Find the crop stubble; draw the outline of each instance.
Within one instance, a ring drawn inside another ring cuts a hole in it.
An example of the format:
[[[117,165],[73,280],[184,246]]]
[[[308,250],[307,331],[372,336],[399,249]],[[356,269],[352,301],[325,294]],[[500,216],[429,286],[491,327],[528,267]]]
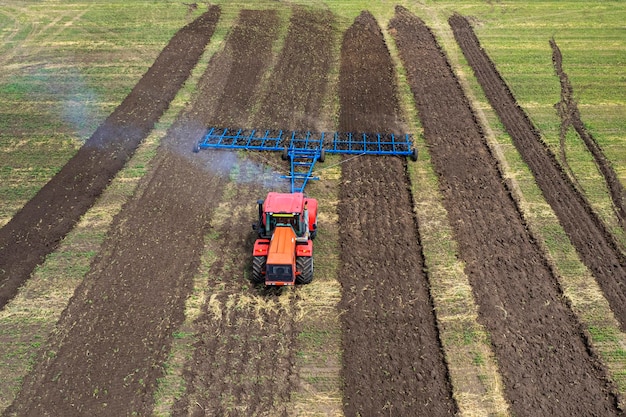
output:
[[[255,182],[236,180],[254,175],[254,153],[248,161],[240,163],[238,176],[229,186],[228,199],[219,209],[234,213],[225,221],[214,221],[216,240],[210,247],[216,260],[209,269],[209,288],[202,314],[193,325],[199,339],[195,346],[193,358],[186,364],[184,374],[187,390],[174,407],[174,415],[287,415],[291,393],[299,389],[295,366],[297,339],[299,333],[297,292],[280,293],[258,288],[246,289],[247,284],[243,279],[250,267],[250,250],[253,240],[249,225],[256,211],[240,207],[253,208],[253,201],[268,191]],[[329,52],[333,34],[330,25],[333,18],[329,12],[295,7],[293,11],[285,41],[276,64],[260,98],[257,113],[244,120],[238,120],[239,125],[250,123],[260,128],[293,129],[308,129],[319,114],[331,57]],[[241,51],[241,61],[235,68],[246,68],[245,62],[269,61],[271,49],[269,44],[262,47],[258,45],[248,51]],[[228,41],[235,51],[245,46],[250,40],[238,37],[236,28]],[[253,89],[254,85],[240,85],[241,74],[234,72],[230,79],[234,83],[232,88],[226,88],[229,96],[236,88]],[[258,30],[270,34],[278,23],[267,20],[258,25]]]
[[[340,234],[340,269],[338,277],[342,285],[341,312],[343,353],[344,411],[346,415],[413,415],[417,410],[428,416],[452,415],[457,412],[441,347],[421,249],[405,163],[401,158],[372,156],[344,160],[338,209]],[[402,130],[402,118],[397,98],[395,70],[378,24],[370,13],[363,11],[343,36],[339,85],[340,106],[339,129],[343,131],[381,132]]]
[[[212,34],[219,15],[218,9],[212,8],[193,22],[181,29],[170,41],[151,67],[125,99],[66,164],[0,231],[0,309],[13,298],[22,284],[29,278],[32,271],[47,255],[55,250],[65,235],[73,228],[80,218],[92,205],[113,178],[130,158],[141,141],[145,139],[189,75],[199,59]]]
[[[484,91],[486,96],[499,117],[521,156],[532,172],[543,195],[554,211],[570,240],[576,249],[582,261],[589,269],[597,281],[621,326],[622,330],[626,330],[626,258],[620,250],[613,237],[595,213],[586,199],[574,186],[558,163],[555,157],[542,141],[537,130],[518,104],[493,63],[482,48],[468,21],[460,15],[453,15],[449,20],[456,39]]]
[[[607,379],[605,370],[590,350],[582,329],[563,296],[556,278],[526,227],[515,202],[505,186],[495,158],[491,155],[480,127],[463,92],[435,38],[422,21],[403,8],[397,7],[395,16],[390,23],[416,104],[446,207],[479,308],[481,323],[489,330],[505,386],[505,394],[515,415],[619,415],[614,387]]]
[[[250,267],[250,249],[254,240],[250,225],[254,217],[254,204],[259,192],[268,192],[254,179],[256,162],[240,160],[237,164],[237,173],[227,187],[228,198],[222,202],[219,212],[230,213],[212,218],[212,235],[208,247],[215,259],[208,271],[208,287],[201,315],[192,326],[198,340],[194,347],[193,356],[184,366],[185,393],[174,404],[172,415],[283,415],[292,388],[295,353],[292,348],[297,334],[294,324],[293,309],[293,298],[272,296],[258,297],[254,288],[246,289],[249,284],[244,278]],[[224,50],[215,56],[210,65],[216,69],[228,65],[230,70],[221,84],[225,84],[220,108],[211,121],[213,125],[232,126],[247,126],[253,122],[252,110],[261,93],[261,81],[272,60],[272,44],[276,40],[280,23],[276,11],[243,11],[237,25],[228,37]],[[245,104],[233,102],[232,97],[247,97]],[[224,152],[211,151],[218,158],[228,154]]]
[[[152,169],[142,181],[136,194],[116,217],[110,233],[81,285],[76,291],[49,341],[49,345],[27,377],[18,397],[4,415],[128,415],[134,412],[145,415],[151,408],[153,391],[162,372],[161,365],[167,356],[173,330],[183,319],[184,301],[188,294],[191,276],[197,267],[207,220],[213,206],[211,190],[220,188],[226,180],[204,174],[201,168],[175,152],[182,141],[190,147],[193,142],[189,126],[204,126],[202,101],[195,108],[183,115],[173,124],[159,149]],[[108,136],[111,127],[108,123],[92,137],[91,145],[106,145],[110,155],[94,154],[108,159],[112,155],[122,159],[127,136],[124,127],[132,133],[135,124],[125,125],[135,116],[139,126],[148,115],[155,115],[140,104],[145,102],[154,104],[154,86],[168,85],[172,81],[160,72],[154,72],[140,81],[153,88],[138,97],[124,101],[114,115],[123,121],[111,117],[113,128],[119,135]],[[174,71],[178,70],[179,53],[199,49],[198,56],[205,47],[219,17],[219,8],[213,6],[203,17],[195,35],[187,37],[174,48],[165,48],[159,61]],[[157,116],[144,128],[149,131]],[[107,159],[94,165],[106,164]],[[206,193],[197,193],[201,187]]]
[[[173,125],[139,191],[118,216],[100,254],[64,314],[47,356],[38,362],[8,414],[106,415],[147,414],[151,410],[153,392],[171,342],[171,334],[181,322],[184,304],[216,206],[228,185],[225,176],[237,162],[231,154],[203,154],[190,161],[185,156],[208,124],[235,125],[272,122],[285,129],[313,127],[328,68],[308,65],[298,45],[312,43],[310,59],[324,63],[328,38],[313,35],[326,31],[322,16],[318,26],[303,26],[313,16],[296,10],[264,104],[279,96],[283,101],[262,108],[254,119],[249,118],[253,98],[269,59],[276,20],[275,12],[242,11],[238,24],[224,49],[211,63],[200,83],[198,98]],[[588,353],[578,326],[561,295],[553,275],[529,235],[499,175],[465,99],[459,98],[447,82],[454,78],[439,51],[429,32],[420,48],[411,48],[411,53],[426,53],[417,60],[401,45],[420,24],[401,11],[391,24],[415,94],[418,83],[417,69],[426,71],[423,80],[436,82],[419,94],[433,93],[419,110],[448,206],[480,307],[481,315],[492,333],[513,410],[532,410],[537,413],[616,415],[615,398],[600,366]],[[362,157],[344,163],[339,207],[342,291],[345,413],[411,415],[417,407],[429,415],[446,415],[456,412],[432,309],[405,167],[398,157]],[[225,411],[230,404],[232,414],[288,412],[281,404],[292,388],[295,351],[283,347],[294,344],[298,324],[280,314],[293,311],[295,299],[287,298],[287,307],[278,302],[261,316],[234,290],[219,293],[196,324],[201,338],[185,374],[189,390],[175,409],[175,415]],[[368,131],[401,130],[401,117],[396,98],[394,70],[375,18],[364,12],[344,36],[340,82],[340,130]],[[248,213],[243,209],[218,226],[218,258],[208,279],[211,284],[220,285],[219,278],[230,278],[228,269],[245,270],[251,242]],[[227,207],[245,206],[258,189],[236,183]],[[307,98],[289,94],[302,82]],[[238,308],[216,314],[212,307],[230,305]],[[288,112],[303,101],[305,110]],[[297,52],[300,66],[291,67]]]

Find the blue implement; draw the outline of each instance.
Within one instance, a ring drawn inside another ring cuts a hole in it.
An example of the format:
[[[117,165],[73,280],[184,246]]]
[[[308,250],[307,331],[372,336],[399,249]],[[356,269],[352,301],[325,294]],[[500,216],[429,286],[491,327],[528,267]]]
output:
[[[357,155],[373,155],[406,156],[417,161],[417,149],[413,146],[411,134],[396,135],[392,133],[315,132],[307,131],[257,130],[235,129],[211,127],[194,148],[194,152],[198,152],[202,149],[219,149],[269,151],[282,151],[283,160],[290,160],[290,174],[282,177],[291,180],[291,192],[303,192],[308,180],[315,180],[320,179],[312,174],[317,161],[323,162],[325,153]]]

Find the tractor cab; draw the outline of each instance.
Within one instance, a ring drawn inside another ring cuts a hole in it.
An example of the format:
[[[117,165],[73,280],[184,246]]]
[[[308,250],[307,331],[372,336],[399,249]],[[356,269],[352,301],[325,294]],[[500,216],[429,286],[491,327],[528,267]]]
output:
[[[284,193],[270,192],[265,200],[258,200],[259,214],[259,221],[253,227],[259,234],[259,238],[263,238],[267,239],[271,238],[277,227],[291,227],[299,241],[306,241],[310,237],[315,238],[317,206],[317,201],[314,199],[307,198],[301,193]]]
[[[259,236],[255,243],[253,253],[253,268],[252,281],[256,283],[264,283],[268,285],[289,285],[309,283],[312,279],[313,270],[312,243],[316,229],[317,200],[308,198],[301,193],[282,193],[270,192],[266,199],[258,201],[259,213],[259,221],[252,226]]]
[[[411,134],[398,135],[392,132],[328,132],[294,131],[210,127],[202,138],[194,147],[194,153],[204,149],[250,150],[282,152],[283,160],[290,162],[290,174],[282,177],[290,180],[291,193],[270,192],[265,200],[259,200],[259,220],[252,226],[258,235],[253,251],[252,282],[270,285],[291,285],[311,282],[313,275],[312,241],[316,236],[317,200],[303,196],[303,192],[309,180],[320,180],[315,174],[315,163],[324,161],[326,153],[352,155],[389,155],[410,157],[415,162],[418,156]]]

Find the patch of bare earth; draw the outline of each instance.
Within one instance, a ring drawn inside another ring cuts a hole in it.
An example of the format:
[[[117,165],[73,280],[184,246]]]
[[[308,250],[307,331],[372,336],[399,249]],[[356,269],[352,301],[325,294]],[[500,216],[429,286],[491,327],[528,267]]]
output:
[[[220,188],[226,180],[208,174],[197,164],[176,152],[182,142],[190,149],[198,138],[193,136],[192,126],[202,126],[205,102],[201,102],[176,121],[164,139],[148,175],[142,180],[137,193],[122,209],[90,270],[70,301],[49,341],[48,349],[40,355],[16,399],[3,415],[61,415],[65,416],[150,414],[157,380],[164,373],[161,366],[167,357],[173,331],[183,319],[184,303],[190,289],[190,280],[198,265],[209,216],[214,205],[211,190]],[[110,119],[117,139],[132,137],[133,129],[116,119],[131,120],[131,115],[143,120],[141,103],[154,103],[162,92],[156,87],[171,84],[171,79],[162,80],[153,72],[144,82],[153,88],[121,105],[125,110]],[[200,20],[205,23],[196,28],[202,35],[190,33],[186,42],[166,50],[161,62],[171,71],[178,71],[179,54],[198,47],[193,41],[201,44],[199,55],[208,41],[206,31],[212,32],[219,17],[219,8],[213,7]],[[103,145],[111,131],[104,129],[92,137],[91,145]],[[112,143],[108,154],[123,148],[124,143]]]
[[[253,178],[258,174],[254,154],[247,154],[250,158],[239,161],[233,180],[227,187],[228,198],[222,202],[219,212],[228,212],[229,216],[217,215],[212,219],[213,233],[207,245],[215,257],[208,274],[208,287],[203,312],[193,326],[199,340],[194,347],[194,355],[185,366],[184,377],[187,391],[174,405],[174,415],[228,415],[233,416],[266,415],[279,416],[288,414],[291,394],[299,388],[296,372],[296,352],[300,323],[297,290],[275,291],[251,287],[245,276],[249,276],[254,235],[249,225],[256,219],[255,201],[271,190]],[[330,60],[330,43],[333,35],[328,26],[333,19],[331,13],[296,7],[293,11],[283,47],[263,92],[255,97],[259,100],[257,112],[232,121],[235,128],[251,124],[260,128],[303,129],[310,127],[308,118],[316,119],[320,111]],[[249,79],[247,72],[253,63],[268,63],[272,46],[258,44],[260,39],[275,31],[280,22],[257,16],[258,22],[243,21],[228,38],[227,47],[232,44],[233,54],[238,59],[224,92],[224,104],[229,105],[229,96],[255,91],[255,85],[242,85],[242,79]],[[257,43],[253,48],[246,49],[250,39],[243,35],[252,29],[257,31],[252,34]],[[216,65],[224,59],[225,54],[216,56]],[[217,117],[214,123],[224,123],[224,117]],[[225,153],[218,151],[208,151],[218,156]]]
[[[346,415],[380,416],[421,414],[431,416],[454,415],[457,411],[439,338],[419,237],[405,161],[397,157],[364,156],[343,161],[338,210],[340,235],[340,269],[338,278],[342,286],[341,312],[343,354],[344,410]],[[340,106],[339,129],[343,131],[378,132],[396,132],[400,130],[402,118],[397,98],[395,70],[380,28],[371,14],[363,12],[345,34],[342,42],[339,87]]]
[[[316,129],[320,122],[322,100],[325,94],[332,55],[332,48],[334,40],[334,17],[330,11],[309,9],[296,7],[290,19],[290,24],[285,42],[277,63],[273,69],[271,77],[257,114],[255,116],[255,124],[260,128],[268,128],[292,130],[324,130],[325,126]]]
[[[530,169],[544,197],[552,208],[583,262],[590,270],[600,286],[623,330],[626,329],[626,258],[618,247],[614,239],[594,212],[583,195],[578,192],[558,163],[555,157],[542,141],[537,130],[517,103],[511,92],[486,53],[481,47],[468,21],[460,15],[453,15],[449,21],[457,41],[491,104],[523,159]]]
[[[227,184],[218,210],[211,220],[211,233],[206,246],[215,259],[208,271],[208,287],[202,314],[192,325],[198,341],[194,345],[193,355],[184,367],[185,392],[173,405],[173,415],[254,415],[273,408],[277,399],[284,400],[285,387],[289,385],[289,376],[292,366],[288,352],[289,342],[295,338],[289,327],[293,319],[279,312],[285,308],[278,300],[262,300],[255,298],[252,289],[249,296],[241,292],[249,284],[245,276],[250,267],[250,252],[253,236],[250,226],[254,219],[254,203],[258,197],[255,192],[256,179],[255,164],[247,165],[238,161],[235,153],[222,151],[206,151],[200,153],[214,160],[228,159],[227,173],[232,170],[231,177],[234,181]],[[276,11],[251,11],[243,10],[223,49],[212,58],[206,76],[207,85],[224,87],[216,94],[211,88],[204,88],[199,99],[211,94],[219,98],[219,104],[206,125],[241,127],[249,125],[253,107],[258,96],[262,78],[272,61],[272,46],[278,35],[279,20]]]
[[[529,232],[515,202],[505,185],[495,158],[491,155],[486,140],[457,79],[433,35],[421,20],[399,6],[390,24],[414,97],[435,170],[439,177],[441,190],[462,259],[479,308],[479,320],[489,332],[505,386],[505,393],[513,414],[519,416],[620,415],[614,388],[607,378],[606,371],[592,352],[581,327],[563,295],[558,282],[545,257]]]
[[[219,8],[213,8],[193,22],[181,29],[170,41],[150,68],[126,98],[67,163],[0,231],[0,309],[15,296],[19,288],[29,277],[34,268],[44,260],[45,256],[54,251],[64,237],[92,205],[113,178],[130,158],[139,144],[151,131],[195,66],[210,39],[219,16]]]

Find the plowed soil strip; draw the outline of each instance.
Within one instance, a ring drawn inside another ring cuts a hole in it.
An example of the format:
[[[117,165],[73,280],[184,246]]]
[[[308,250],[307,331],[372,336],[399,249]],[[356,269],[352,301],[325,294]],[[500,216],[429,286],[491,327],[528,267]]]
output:
[[[551,38],[550,43],[553,52],[552,57],[555,69],[560,81],[561,87],[561,101],[559,104],[559,111],[562,121],[562,136],[566,132],[569,126],[573,126],[575,130],[583,141],[589,151],[593,156],[596,163],[606,182],[613,202],[616,215],[622,228],[626,230],[626,192],[616,173],[591,133],[588,131],[583,122],[576,102],[573,95],[573,88],[566,73],[564,72],[562,64],[563,60],[562,54],[555,40]]]
[[[104,189],[132,155],[137,147],[148,134],[170,103],[195,66],[210,39],[219,16],[219,9],[213,8],[179,31],[170,41],[150,68],[126,98],[96,131],[77,153],[0,231],[0,309],[15,295],[19,287],[28,279],[33,269],[50,253],[55,250],[62,239],[93,204]]]
[[[489,149],[463,92],[435,38],[422,21],[399,6],[390,24],[416,103],[435,169],[439,176],[445,205],[455,232],[455,238],[479,307],[480,321],[489,331],[505,385],[505,392],[514,415],[546,415],[561,416],[584,415],[618,415],[616,395],[599,361],[592,354],[580,326],[562,294],[557,281],[540,250],[527,230],[516,204],[505,187],[496,162]]]
[[[249,227],[256,213],[254,203],[265,191],[256,180],[260,173],[256,164],[238,161],[234,163],[222,203],[211,221],[212,233],[207,245],[214,258],[208,272],[208,287],[202,313],[193,326],[198,341],[194,346],[193,357],[185,364],[184,375],[186,391],[173,405],[173,415],[283,415],[290,395],[295,354],[290,348],[295,342],[296,334],[293,330],[292,297],[259,296],[256,291],[245,278],[250,268],[250,256],[254,235]],[[252,124],[252,109],[259,94],[262,77],[272,61],[272,44],[277,38],[280,23],[276,11],[243,11],[238,24],[229,36],[224,50],[216,55],[211,64],[215,69],[228,64],[231,69],[224,81],[225,86],[219,108],[212,120],[212,124],[239,127]],[[234,154],[216,151],[207,151],[213,158],[236,158]],[[236,97],[247,97],[247,103],[237,102]]]
[[[593,211],[584,197],[578,192],[559,165],[555,157],[541,140],[537,130],[516,102],[511,92],[480,44],[467,20],[461,16],[453,15],[449,21],[457,41],[483,89],[489,101],[511,137],[518,151],[534,175],[536,183],[542,191],[544,197],[551,206],[583,262],[591,271],[600,286],[623,330],[626,330],[626,259],[617,246],[613,238]]]
[[[344,412],[348,416],[361,415],[413,415],[417,412],[430,416],[452,415],[458,410],[451,394],[451,388],[439,338],[426,276],[423,271],[423,260],[405,166],[402,159],[391,157],[362,157],[346,161],[343,165],[339,207],[341,262],[339,277],[342,287],[343,364],[342,375],[344,382]],[[339,88],[341,109],[338,129],[345,131],[385,132],[399,130],[400,113],[396,93],[395,70],[379,27],[371,14],[363,12],[345,34],[342,43]]]
[[[309,10],[298,7],[294,9],[285,43],[277,64],[274,68],[265,96],[261,102],[259,111],[255,116],[255,124],[260,127],[290,130],[301,130],[316,129],[321,111],[321,103],[325,93],[332,50],[334,16],[329,11]]]
[[[228,185],[228,200],[223,201],[217,213],[233,213],[228,216],[215,216],[212,222],[215,236],[209,243],[209,250],[214,253],[214,261],[209,270],[209,288],[203,313],[193,326],[199,341],[195,346],[193,358],[187,363],[185,371],[186,393],[174,406],[174,415],[195,415],[200,412],[209,415],[286,415],[291,394],[297,389],[297,380],[295,372],[297,337],[299,333],[297,293],[289,289],[280,295],[258,288],[244,289],[251,285],[244,279],[250,269],[250,251],[254,236],[249,226],[256,213],[254,202],[269,190],[250,180],[258,175],[253,162],[245,160],[233,170],[234,181]],[[258,113],[249,119],[240,119],[239,126],[249,123],[261,127],[273,127],[281,129],[307,129],[303,111],[315,119],[319,113],[330,61],[330,43],[332,36],[328,26],[333,17],[328,12],[294,8],[284,45],[259,104]],[[271,51],[258,45],[250,51],[241,51],[239,68],[247,68],[247,62],[267,61],[268,55],[260,55],[260,50]],[[266,34],[275,29],[278,24],[266,20],[258,30]],[[232,82],[240,83],[240,77],[233,73]],[[248,42],[241,38],[237,45],[243,46]],[[230,37],[237,38],[237,30]]]
[[[155,383],[163,373],[161,366],[167,356],[173,331],[183,319],[184,302],[189,290],[191,277],[197,268],[209,217],[217,202],[212,199],[214,194],[220,195],[226,180],[209,172],[176,152],[177,147],[184,147],[189,151],[200,136],[194,137],[192,127],[206,125],[207,112],[213,110],[212,101],[204,97],[178,119],[169,131],[155,159],[153,168],[140,184],[139,191],[117,216],[99,255],[60,320],[47,351],[42,354],[6,415],[144,415],[150,414]],[[215,23],[219,15],[219,9],[211,8],[210,15]]]
[[[229,200],[220,206],[220,210],[230,210],[234,215],[212,219],[214,241],[209,242],[209,248],[214,254],[214,261],[209,270],[209,288],[202,314],[194,324],[197,340],[193,357],[186,363],[184,374],[186,393],[174,404],[173,415],[178,416],[210,415],[217,416],[285,415],[288,402],[296,382],[294,378],[295,346],[298,332],[294,325],[296,313],[293,308],[295,300],[293,292],[280,295],[274,294],[258,294],[256,288],[250,288],[243,272],[249,269],[250,248],[253,242],[249,224],[255,213],[250,201],[262,187],[241,186],[231,183],[227,192]],[[246,166],[242,165],[237,168],[240,174],[245,175]],[[242,210],[241,206],[247,206],[252,210]],[[239,203],[241,208],[234,207]]]

